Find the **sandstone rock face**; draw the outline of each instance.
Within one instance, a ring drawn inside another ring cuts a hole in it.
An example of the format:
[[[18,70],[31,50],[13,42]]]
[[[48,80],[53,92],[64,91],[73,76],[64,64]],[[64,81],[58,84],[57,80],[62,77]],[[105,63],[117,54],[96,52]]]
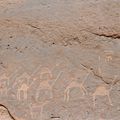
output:
[[[120,0],[46,0],[0,0],[0,120],[119,120],[120,118]]]
[[[14,120],[14,119],[11,115],[9,111],[4,105],[0,105],[0,120]]]

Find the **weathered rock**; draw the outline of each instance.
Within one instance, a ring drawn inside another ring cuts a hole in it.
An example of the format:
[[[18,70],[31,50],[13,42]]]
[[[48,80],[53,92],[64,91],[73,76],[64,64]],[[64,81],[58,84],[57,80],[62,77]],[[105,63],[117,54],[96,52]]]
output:
[[[101,119],[110,120],[120,120],[120,52],[120,1],[118,0],[77,0],[36,0],[5,0],[7,1],[0,0],[0,11],[0,104],[4,106],[0,106],[0,120],[10,120],[14,119],[27,120],[97,120]],[[4,110],[4,114],[2,114]]]
[[[3,106],[5,105],[0,104],[0,120],[15,120],[13,116],[11,114],[7,107]]]

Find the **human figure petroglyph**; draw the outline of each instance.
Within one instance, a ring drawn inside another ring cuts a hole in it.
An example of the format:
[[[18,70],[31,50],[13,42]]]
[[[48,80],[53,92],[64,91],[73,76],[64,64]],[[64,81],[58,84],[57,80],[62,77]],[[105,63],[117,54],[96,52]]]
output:
[[[16,80],[12,86],[15,87],[19,82],[19,84],[23,82],[25,79],[27,81],[27,85],[28,83],[31,78],[31,76],[27,73],[26,72],[24,73],[20,76],[17,78],[16,79]]]
[[[55,84],[59,77],[61,76],[62,72],[59,73],[53,83],[50,85],[50,83],[49,83],[51,79],[53,78],[52,73],[50,72],[50,70],[45,68],[45,70],[43,70],[41,75],[43,75],[43,74],[48,74],[48,79],[44,80],[42,82],[41,81],[39,86],[37,90],[37,93],[36,93],[36,99],[38,99],[39,96],[39,92],[40,90],[49,90],[50,91],[50,97],[53,98],[52,88],[53,89],[54,84]],[[42,79],[42,77],[40,77]],[[47,71],[46,70],[47,70]],[[46,72],[45,71],[46,71]]]
[[[29,87],[27,84],[23,83],[19,89],[18,87],[17,94],[17,99],[20,100],[21,100],[21,93],[23,93],[23,99],[26,100],[27,100],[27,94]]]
[[[52,73],[48,67],[44,67],[40,73],[40,79],[43,79],[44,76],[48,75],[48,78],[49,80],[53,78],[53,77]]]
[[[45,101],[43,102],[31,103],[30,106],[30,114],[32,119],[36,119],[36,117],[39,117],[40,114],[40,118],[38,119],[42,120],[43,118],[43,113],[45,105],[46,105],[50,102],[49,101]]]
[[[39,91],[42,90],[46,90],[46,89],[50,91],[51,95],[52,98],[52,94],[51,90],[52,92],[52,87],[49,82],[50,82],[50,81],[52,78],[53,77],[51,72],[50,69],[45,67],[46,68],[43,68],[40,74],[40,79],[42,80],[45,74],[46,77],[47,75],[47,79],[42,81],[42,83],[41,81],[37,91],[36,98],[37,99],[39,95]]]
[[[52,79],[53,78],[52,72],[56,66],[55,67],[49,67],[53,69],[51,70],[48,67],[43,67],[42,65],[38,65],[38,67],[35,69],[35,71],[33,71],[33,73],[31,74],[31,80],[33,81],[30,84],[31,87],[37,79],[40,78],[41,80],[45,79],[45,77],[47,77],[47,80],[49,78],[49,79]],[[37,73],[39,73],[39,71],[42,71],[40,72],[40,76],[39,75],[36,75]],[[43,69],[42,68],[43,68]],[[42,70],[41,69],[42,69]],[[39,76],[39,77],[38,76]]]
[[[78,83],[73,76],[72,79],[71,77],[72,81],[67,87],[64,92],[64,101],[67,101],[68,102],[70,98],[70,97],[69,93],[70,95],[70,90],[73,88],[80,88],[80,90],[81,90],[83,95],[87,94],[87,91],[84,85],[85,80],[87,79],[91,72],[87,73],[87,74],[82,82],[83,83]]]
[[[107,89],[105,85],[101,85],[97,87],[95,91],[92,95],[93,99],[93,103],[95,107],[95,102],[96,96],[107,96],[109,101],[109,104],[112,105],[113,105],[110,97],[110,91],[111,91],[113,86],[113,82],[116,80],[117,76],[118,75],[115,75],[111,85],[110,89]]]

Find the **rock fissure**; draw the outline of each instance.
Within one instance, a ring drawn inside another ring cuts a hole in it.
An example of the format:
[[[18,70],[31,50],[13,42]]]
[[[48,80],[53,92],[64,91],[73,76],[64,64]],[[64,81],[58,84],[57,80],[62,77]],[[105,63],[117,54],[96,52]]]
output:
[[[36,29],[42,32],[43,33],[44,33],[41,29],[41,28],[31,24],[26,24],[29,26],[34,29]]]
[[[120,34],[116,33],[110,33],[112,34],[108,33],[100,33],[94,32],[87,30],[83,30],[97,36],[110,38],[113,39],[120,39]]]

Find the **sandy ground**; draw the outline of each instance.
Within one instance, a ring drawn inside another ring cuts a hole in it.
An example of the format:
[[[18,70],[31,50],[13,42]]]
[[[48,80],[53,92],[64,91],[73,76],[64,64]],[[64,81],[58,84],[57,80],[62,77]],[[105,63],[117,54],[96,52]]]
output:
[[[0,120],[119,120],[120,118],[120,0],[46,0],[0,0]]]

